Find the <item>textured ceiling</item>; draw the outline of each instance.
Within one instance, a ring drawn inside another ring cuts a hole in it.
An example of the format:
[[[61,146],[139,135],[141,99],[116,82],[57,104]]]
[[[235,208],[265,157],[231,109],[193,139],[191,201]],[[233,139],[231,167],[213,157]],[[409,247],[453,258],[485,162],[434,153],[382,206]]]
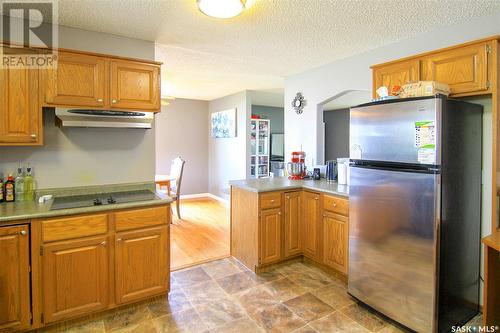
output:
[[[226,20],[214,19],[201,14],[197,9],[195,0],[59,0],[59,22],[63,25],[154,41],[158,43],[157,59],[164,62],[163,77],[164,94],[187,98],[212,99],[245,89],[270,89],[283,87],[283,77],[342,58],[445,26],[455,24],[473,17],[484,16],[500,10],[500,0],[256,0],[253,6],[238,17]]]

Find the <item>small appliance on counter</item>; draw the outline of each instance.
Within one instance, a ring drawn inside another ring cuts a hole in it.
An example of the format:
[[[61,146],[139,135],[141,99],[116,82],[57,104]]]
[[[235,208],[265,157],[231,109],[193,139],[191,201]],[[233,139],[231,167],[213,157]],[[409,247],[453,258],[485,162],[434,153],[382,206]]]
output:
[[[287,165],[288,178],[291,180],[300,180],[304,179],[306,175],[305,156],[305,152],[301,151],[296,151],[298,152],[292,152],[292,156],[291,161]]]
[[[325,177],[327,182],[335,182],[337,179],[337,171],[338,173],[337,166],[337,161],[336,161],[331,160],[326,162],[326,170]]]

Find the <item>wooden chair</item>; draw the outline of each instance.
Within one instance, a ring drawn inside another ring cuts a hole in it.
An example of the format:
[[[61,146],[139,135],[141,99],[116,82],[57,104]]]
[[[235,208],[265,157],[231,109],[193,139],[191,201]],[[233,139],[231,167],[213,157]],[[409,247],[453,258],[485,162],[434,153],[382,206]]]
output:
[[[170,183],[167,192],[170,197],[175,201],[176,205],[176,209],[178,218],[181,219],[180,208],[180,197],[182,180],[183,172],[185,161],[179,156],[172,161],[170,172],[170,179],[174,180],[175,184]]]

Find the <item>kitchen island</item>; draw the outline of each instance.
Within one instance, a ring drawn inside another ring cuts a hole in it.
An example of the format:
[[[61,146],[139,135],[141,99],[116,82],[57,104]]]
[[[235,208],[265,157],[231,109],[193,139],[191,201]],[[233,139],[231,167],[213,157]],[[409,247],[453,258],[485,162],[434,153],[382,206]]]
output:
[[[270,265],[294,258],[306,258],[327,271],[346,278],[348,270],[349,194],[348,186],[324,181],[304,180],[290,180],[284,178],[238,180],[230,182],[231,188],[231,254],[246,266],[256,272],[264,269]]]
[[[0,312],[4,314],[0,319],[0,331],[21,331],[35,329],[50,325],[64,325],[65,321],[139,302],[167,294],[170,288],[170,254],[169,229],[171,218],[170,204],[172,199],[154,191],[154,183],[105,186],[39,191],[36,196],[51,193],[57,197],[97,195],[104,193],[110,198],[108,202],[84,207],[52,209],[54,199],[42,204],[31,201],[0,204],[0,275],[7,278],[0,285]],[[148,200],[123,202],[111,200],[111,196],[127,193],[143,193],[149,191]]]

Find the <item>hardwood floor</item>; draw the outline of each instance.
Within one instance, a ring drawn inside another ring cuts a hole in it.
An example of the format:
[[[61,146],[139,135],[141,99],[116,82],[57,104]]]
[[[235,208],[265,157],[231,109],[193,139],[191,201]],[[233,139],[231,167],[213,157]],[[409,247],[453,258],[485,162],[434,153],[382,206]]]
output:
[[[227,257],[230,253],[230,223],[229,206],[212,198],[202,198],[198,199],[193,199],[181,200],[181,212],[182,220],[178,219],[174,207],[173,218],[173,223],[171,226],[171,270],[175,270],[212,260]]]

